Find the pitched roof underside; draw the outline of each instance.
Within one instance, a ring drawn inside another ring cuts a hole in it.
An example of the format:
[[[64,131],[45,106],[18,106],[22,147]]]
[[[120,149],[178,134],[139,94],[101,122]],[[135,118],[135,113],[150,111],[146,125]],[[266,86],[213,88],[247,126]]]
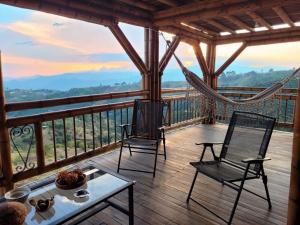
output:
[[[208,42],[213,42],[217,44],[222,44],[238,42],[246,42],[250,45],[255,45],[272,43],[276,43],[300,40],[300,0],[199,0],[188,0],[190,1],[179,0],[92,0],[0,0],[0,3],[36,10],[58,15],[103,25],[109,26],[118,22],[122,22],[145,27],[156,27],[163,31],[173,33],[180,36],[187,41]]]

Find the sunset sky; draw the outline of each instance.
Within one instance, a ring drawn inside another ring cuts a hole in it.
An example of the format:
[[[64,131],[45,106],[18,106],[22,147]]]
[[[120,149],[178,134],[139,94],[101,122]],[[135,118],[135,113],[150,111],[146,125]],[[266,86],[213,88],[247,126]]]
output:
[[[107,28],[97,25],[43,13],[34,11],[11,7],[0,4],[0,49],[2,53],[2,59],[4,78],[18,78],[39,75],[48,76],[65,73],[74,72],[114,70],[137,70],[124,51]],[[270,68],[281,69],[296,67],[300,66],[300,42],[294,43],[253,47],[247,49],[242,53],[238,59],[228,70],[235,70],[238,72],[244,72],[252,70],[266,70]],[[120,26],[129,39],[139,54],[143,57],[143,29],[129,25],[121,24]],[[176,52],[186,65],[195,68],[198,66],[191,47],[184,43],[179,46]],[[221,46],[217,48],[217,68],[240,44],[226,46]],[[164,42],[161,38],[160,45],[160,55],[162,55],[166,47]],[[167,68],[172,69],[179,68],[173,59]],[[204,51],[206,46],[202,46]]]

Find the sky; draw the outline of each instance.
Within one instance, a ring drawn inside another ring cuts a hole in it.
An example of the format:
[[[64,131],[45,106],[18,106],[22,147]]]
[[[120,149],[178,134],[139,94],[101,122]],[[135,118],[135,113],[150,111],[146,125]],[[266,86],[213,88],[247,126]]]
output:
[[[48,76],[66,73],[72,73],[90,71],[137,71],[134,65],[111,33],[106,27],[40,12],[17,8],[0,4],[0,48],[2,56],[2,65],[4,78],[21,78],[35,76]],[[271,68],[276,69],[287,69],[300,66],[299,60],[300,42],[293,43],[252,47],[247,48],[231,66],[226,71],[248,72],[252,70],[261,71],[267,70]],[[144,44],[143,29],[132,25],[120,24],[121,28],[133,45],[136,50],[143,58]],[[183,61],[185,65],[200,73],[198,64],[194,55],[192,47],[182,42],[177,49],[176,53]],[[237,44],[217,46],[217,69],[240,45],[238,42]],[[166,49],[166,45],[160,36],[160,57]],[[179,69],[173,58],[166,70]],[[202,48],[205,54],[205,45],[201,45]],[[172,35],[166,34],[169,39]]]

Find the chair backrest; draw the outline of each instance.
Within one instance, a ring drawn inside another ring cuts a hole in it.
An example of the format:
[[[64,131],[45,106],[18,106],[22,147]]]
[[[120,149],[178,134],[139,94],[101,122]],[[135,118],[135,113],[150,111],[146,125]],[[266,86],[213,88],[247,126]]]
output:
[[[141,137],[152,139],[156,139],[160,138],[161,133],[159,132],[158,128],[162,126],[163,125],[164,115],[164,111],[165,103],[162,101],[155,101],[144,99],[137,99],[134,103],[132,122],[132,124],[131,135]]]
[[[270,117],[254,113],[234,111],[227,131],[220,155],[221,159],[225,159],[239,165],[239,166],[246,167],[245,163],[240,161],[247,158],[256,158],[265,157],[266,153],[270,140],[276,120],[275,118]],[[258,173],[260,170],[260,164],[255,164],[249,168]]]

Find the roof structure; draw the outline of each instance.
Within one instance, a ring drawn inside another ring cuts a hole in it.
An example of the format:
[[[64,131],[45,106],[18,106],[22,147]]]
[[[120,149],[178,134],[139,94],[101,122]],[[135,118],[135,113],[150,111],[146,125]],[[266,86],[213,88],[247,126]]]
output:
[[[201,42],[221,44],[240,42],[246,42],[250,45],[254,45],[295,41],[300,40],[300,0],[199,0],[190,0],[190,1],[178,0],[74,0],[0,0],[0,3],[26,8],[94,23],[108,26],[120,22],[127,23],[144,27],[155,27],[162,31],[164,31],[178,35],[187,41],[191,40]]]

